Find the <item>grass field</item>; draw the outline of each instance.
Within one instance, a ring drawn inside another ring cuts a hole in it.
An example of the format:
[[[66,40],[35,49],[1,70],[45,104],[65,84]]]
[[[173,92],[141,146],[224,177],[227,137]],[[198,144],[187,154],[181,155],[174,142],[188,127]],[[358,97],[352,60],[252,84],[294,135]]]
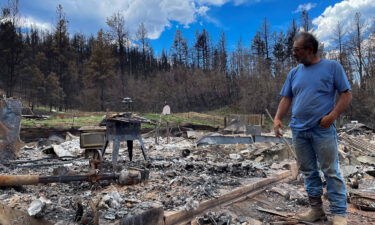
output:
[[[66,112],[50,112],[49,108],[41,107],[34,110],[38,115],[50,115],[49,119],[45,120],[34,120],[22,119],[21,124],[22,127],[53,128],[67,128],[97,125],[105,118],[106,114],[111,115],[117,112],[86,112],[74,110]],[[156,123],[161,123],[161,127],[165,127],[167,121],[171,127],[185,123],[190,123],[202,125],[206,125],[223,128],[224,126],[224,116],[231,114],[241,114],[236,108],[224,107],[219,109],[202,113],[194,112],[174,113],[170,115],[162,116],[160,114],[152,113],[141,113],[133,112],[137,115],[148,119]],[[272,127],[272,122],[266,115],[265,117],[264,125],[267,126]],[[142,128],[152,128],[154,127],[147,124],[142,124]],[[287,126],[288,122],[288,118],[285,118],[284,125]]]
[[[86,126],[94,125],[98,125],[103,118],[105,118],[106,112],[89,112],[71,111],[69,112],[54,112],[49,115],[49,119],[43,120],[38,120],[22,119],[21,124],[22,127],[36,127],[40,128],[44,127],[49,128],[66,128]],[[187,112],[185,113],[179,113],[163,116],[159,114],[151,113],[136,113],[137,115],[148,119],[156,123],[161,122],[161,127],[165,126],[167,121],[171,126],[178,125],[184,123],[191,123],[203,125],[208,125],[216,127],[223,127],[224,115],[213,115],[218,113],[216,112],[207,113]],[[142,127],[152,127],[146,124],[142,124]],[[39,113],[43,112],[42,110],[38,110]],[[110,115],[114,113],[108,113]]]

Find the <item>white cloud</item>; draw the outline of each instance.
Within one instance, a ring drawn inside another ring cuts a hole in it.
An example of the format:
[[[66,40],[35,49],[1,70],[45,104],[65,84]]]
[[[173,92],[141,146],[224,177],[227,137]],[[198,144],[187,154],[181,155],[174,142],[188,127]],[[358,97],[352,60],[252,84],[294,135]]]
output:
[[[206,6],[201,6],[197,11],[198,14],[201,15],[206,15],[206,12],[210,9]]]
[[[201,4],[207,4],[216,6],[220,6],[225,4],[226,3],[230,1],[231,0],[198,0],[197,2]]]
[[[52,30],[52,26],[53,27],[51,23],[43,22],[40,21],[30,16],[22,16],[17,20],[15,21],[18,27],[25,28],[29,29],[32,28],[40,30],[48,30],[48,31]],[[10,21],[12,20],[10,19],[12,18],[8,17],[0,20],[1,22]]]
[[[188,1],[170,0],[128,0],[128,5],[122,8],[122,12],[124,16],[127,26],[131,34],[134,34],[138,27],[141,22],[143,22],[148,32],[148,37],[152,39],[157,39],[164,30],[165,28],[171,26],[170,21],[175,21],[186,26],[195,21],[196,14],[198,10],[193,2]]]
[[[248,3],[255,3],[263,1],[261,0],[196,0],[197,2],[197,3],[210,5],[217,6],[221,6],[227,3],[233,3],[233,5],[237,6]]]
[[[245,0],[234,0],[234,5],[237,6],[241,5],[249,1]],[[260,1],[255,1],[258,2]]]
[[[314,33],[318,38],[322,42],[328,47],[332,47],[333,32],[338,22],[340,22],[344,31],[349,32],[353,31],[354,19],[355,14],[358,12],[361,14],[361,18],[365,26],[364,28],[365,30],[369,29],[372,24],[373,26],[375,7],[375,0],[345,0],[341,2],[327,8],[325,10],[322,15],[314,19],[312,22],[315,26]]]
[[[50,23],[40,21],[32,17],[28,16],[29,17],[22,17],[20,23],[22,27],[27,28],[35,28],[41,30],[52,30],[53,25]]]
[[[295,9],[294,13],[299,13],[304,11],[308,11],[315,7],[317,5],[314,3],[305,3],[307,4],[302,4],[298,6],[296,10]]]
[[[84,0],[59,0],[56,4],[56,1],[44,0],[34,0],[33,4],[38,6],[38,8],[51,15],[55,14],[57,5],[61,4],[68,20],[73,24],[86,24],[76,28],[70,26],[69,28],[73,33],[85,29],[89,26],[99,25],[103,28],[107,28],[105,21],[115,13],[120,12],[124,17],[126,26],[130,34],[134,35],[140,23],[144,23],[148,33],[148,37],[152,39],[157,39],[166,28],[170,27],[172,21],[176,22],[186,27],[197,21],[197,18],[201,16],[206,17],[206,14],[210,7],[218,7],[227,3],[231,3],[236,6],[253,1],[261,1],[259,0]],[[46,22],[43,26],[47,26]]]

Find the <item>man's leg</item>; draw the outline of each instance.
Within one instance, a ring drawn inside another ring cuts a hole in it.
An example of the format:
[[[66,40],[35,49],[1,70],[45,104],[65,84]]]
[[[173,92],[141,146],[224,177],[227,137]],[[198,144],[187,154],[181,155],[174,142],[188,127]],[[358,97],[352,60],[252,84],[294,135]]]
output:
[[[304,174],[305,188],[308,194],[310,206],[310,208],[307,212],[297,215],[299,219],[310,222],[314,222],[321,219],[325,219],[325,214],[323,210],[323,206],[321,197],[323,190],[321,178],[318,170],[316,154],[312,146],[311,132],[309,131],[297,132],[299,131],[293,131],[293,142],[295,149],[298,163],[300,167],[301,172]]]
[[[301,172],[303,173],[304,177],[305,188],[307,192],[309,197],[321,197],[323,191],[322,182],[317,165],[317,161],[316,154],[312,146],[312,141],[309,134],[311,132],[305,131],[300,132],[296,131],[293,131],[293,143],[296,153]]]
[[[330,208],[333,215],[341,216],[345,216],[347,208],[346,191],[346,187],[345,182],[341,174],[339,166],[339,161],[337,145],[337,136],[335,127],[331,126],[330,128],[325,128],[317,127],[313,129],[314,135],[313,147],[317,155],[320,166],[325,176],[327,182],[327,186],[328,198],[330,202]]]

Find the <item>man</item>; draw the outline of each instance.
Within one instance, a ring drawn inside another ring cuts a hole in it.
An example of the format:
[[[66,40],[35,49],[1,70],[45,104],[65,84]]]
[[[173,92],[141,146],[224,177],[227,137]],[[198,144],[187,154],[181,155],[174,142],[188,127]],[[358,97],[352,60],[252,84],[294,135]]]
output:
[[[289,72],[288,76],[280,93],[282,97],[274,121],[274,131],[277,136],[281,136],[282,119],[288,111],[289,108],[292,104],[292,116],[290,124],[292,131],[294,145],[300,169],[304,175],[305,187],[309,197],[310,207],[309,211],[298,216],[302,220],[313,222],[326,218],[323,209],[321,196],[323,193],[323,186],[319,171],[322,171],[326,180],[328,197],[334,225],[347,225],[346,214],[347,207],[346,200],[346,188],[345,183],[340,171],[338,161],[337,138],[336,130],[334,122],[339,116],[348,106],[352,100],[351,88],[344,71],[342,67],[338,62],[331,60],[321,59],[317,56],[318,46],[318,42],[314,36],[306,32],[301,32],[296,37],[293,46],[293,55],[300,64]],[[335,106],[336,92],[339,96]]]

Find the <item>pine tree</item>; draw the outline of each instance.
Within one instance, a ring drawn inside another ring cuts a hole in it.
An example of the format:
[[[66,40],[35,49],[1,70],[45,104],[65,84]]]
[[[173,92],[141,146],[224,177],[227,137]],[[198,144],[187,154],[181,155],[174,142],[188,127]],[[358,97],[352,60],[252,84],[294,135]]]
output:
[[[100,106],[100,110],[106,110],[106,93],[108,85],[112,82],[115,77],[115,70],[116,58],[112,57],[112,53],[110,44],[109,39],[105,34],[103,30],[100,30],[97,35],[97,39],[93,41],[93,46],[92,53],[90,58],[86,64],[85,79],[85,84],[86,88],[90,89],[94,89],[95,95],[90,98],[94,103],[97,102]],[[99,97],[99,101],[94,98]]]

